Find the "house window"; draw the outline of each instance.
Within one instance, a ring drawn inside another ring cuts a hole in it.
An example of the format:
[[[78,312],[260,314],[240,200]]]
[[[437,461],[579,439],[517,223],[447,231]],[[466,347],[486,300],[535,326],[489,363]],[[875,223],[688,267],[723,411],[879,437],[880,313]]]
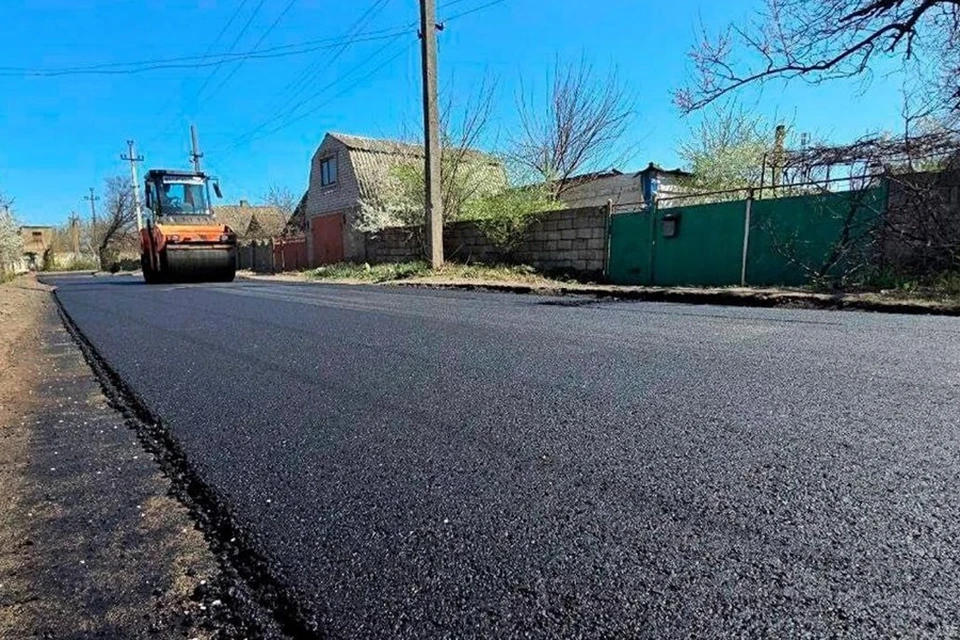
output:
[[[320,164],[321,176],[321,186],[323,187],[335,185],[337,182],[337,161],[335,156],[333,156],[322,160]]]
[[[38,231],[32,231],[32,236],[34,240],[42,240],[42,232]]]

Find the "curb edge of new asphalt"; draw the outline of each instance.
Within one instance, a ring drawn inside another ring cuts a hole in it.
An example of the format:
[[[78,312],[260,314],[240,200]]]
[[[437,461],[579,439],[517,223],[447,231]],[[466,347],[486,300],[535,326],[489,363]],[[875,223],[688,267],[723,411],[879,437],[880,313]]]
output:
[[[826,294],[795,291],[732,290],[720,289],[650,288],[618,289],[604,287],[533,285],[491,282],[440,282],[418,281],[353,282],[282,278],[265,275],[251,276],[239,273],[237,277],[245,280],[348,286],[369,286],[471,291],[547,296],[567,296],[612,301],[658,302],[696,305],[850,311],[915,315],[960,316],[960,305],[918,302],[906,300],[875,300],[847,294]]]
[[[274,637],[280,634],[292,637],[302,637],[316,632],[316,624],[304,618],[300,609],[270,569],[270,564],[252,542],[217,491],[204,482],[190,464],[185,454],[159,418],[108,363],[75,323],[54,289],[51,294],[62,322],[98,381],[112,408],[121,414],[146,451],[151,454],[171,485],[171,493],[187,510],[196,526],[203,534],[220,567],[222,584],[211,586],[223,592],[219,599],[228,604],[226,616],[210,618],[219,627],[230,627],[241,634],[237,637]]]

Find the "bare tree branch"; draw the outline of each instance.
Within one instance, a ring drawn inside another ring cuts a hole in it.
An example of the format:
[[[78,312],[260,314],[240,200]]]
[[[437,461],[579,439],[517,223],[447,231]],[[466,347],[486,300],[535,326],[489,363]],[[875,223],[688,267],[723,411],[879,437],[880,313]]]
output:
[[[109,178],[105,181],[105,187],[103,211],[103,217],[97,221],[96,227],[92,229],[92,239],[101,268],[107,268],[110,264],[110,259],[117,246],[134,235],[135,229],[136,212],[134,207],[130,182],[128,178],[116,176]]]
[[[520,116],[520,135],[513,140],[511,157],[517,164],[538,176],[554,188],[554,196],[559,196],[567,186],[567,180],[578,173],[601,168],[601,163],[610,160],[610,154],[620,143],[633,117],[633,104],[614,69],[605,77],[598,77],[591,65],[582,57],[577,63],[563,63],[558,60],[551,74],[549,91],[545,105],[538,104],[533,95],[527,93],[523,79],[518,97],[518,109]]]
[[[925,53],[935,60],[940,104],[945,109],[960,109],[960,89],[956,72],[960,67],[960,0],[766,0],[766,8],[759,20],[746,27],[731,26],[719,37],[711,38],[705,34],[690,54],[696,73],[689,84],[674,93],[675,102],[685,114],[697,110],[740,88],[778,78],[789,79],[798,77],[813,82],[864,75],[878,55],[900,55],[905,61],[916,58],[918,44],[923,45]]]

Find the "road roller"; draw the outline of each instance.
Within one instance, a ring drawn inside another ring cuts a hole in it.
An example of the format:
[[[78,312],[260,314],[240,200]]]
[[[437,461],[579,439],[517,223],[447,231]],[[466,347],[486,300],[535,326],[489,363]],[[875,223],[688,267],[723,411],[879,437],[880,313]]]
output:
[[[205,173],[171,170],[151,169],[146,174],[144,220],[140,231],[141,247],[141,263],[144,280],[147,284],[178,282],[228,282],[234,279],[236,270],[237,244],[235,232],[227,226],[216,221],[210,201],[211,183],[217,198],[222,197],[219,184]]]

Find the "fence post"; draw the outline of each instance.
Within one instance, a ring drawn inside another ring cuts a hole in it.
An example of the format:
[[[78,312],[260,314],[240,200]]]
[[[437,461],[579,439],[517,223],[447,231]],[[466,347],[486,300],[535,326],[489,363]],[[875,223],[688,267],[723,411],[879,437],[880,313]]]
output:
[[[604,256],[602,270],[602,275],[605,280],[609,275],[610,249],[611,241],[611,230],[613,203],[612,199],[608,199],[605,208],[605,221],[604,244]]]
[[[749,247],[750,231],[752,212],[752,206],[754,199],[754,191],[751,187],[748,191],[748,195],[745,206],[744,229],[741,268],[741,276],[740,283],[741,287],[746,287],[746,282],[747,268]]]
[[[656,219],[659,207],[659,200],[655,194],[649,210],[650,219],[649,224],[650,231],[649,238],[650,238],[648,284],[650,286],[655,286],[655,275],[654,271],[655,267],[656,239],[656,234],[657,230]]]

